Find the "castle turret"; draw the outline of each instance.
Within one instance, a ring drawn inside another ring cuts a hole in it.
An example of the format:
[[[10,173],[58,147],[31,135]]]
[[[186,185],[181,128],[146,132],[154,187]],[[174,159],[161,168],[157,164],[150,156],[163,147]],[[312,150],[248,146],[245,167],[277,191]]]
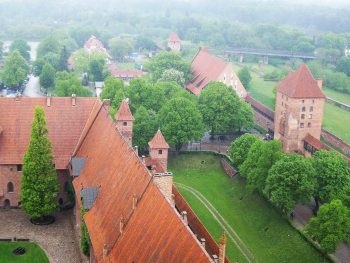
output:
[[[167,170],[168,152],[169,146],[165,139],[164,138],[160,130],[158,130],[152,140],[148,143],[149,147],[149,151],[151,159],[159,161],[163,167],[165,171]]]
[[[285,79],[281,81],[277,88],[275,112],[275,121],[274,138],[282,141],[284,151],[289,152],[296,152],[305,153],[304,139],[310,135],[318,140],[320,139],[323,111],[325,100],[325,96],[321,89],[322,82],[314,79],[307,66],[303,63],[297,71],[289,73]]]
[[[116,124],[116,126],[121,133],[124,138],[129,142],[130,146],[132,146],[132,134],[133,124],[134,118],[130,110],[127,99],[126,99],[122,101],[118,111],[115,116]]]

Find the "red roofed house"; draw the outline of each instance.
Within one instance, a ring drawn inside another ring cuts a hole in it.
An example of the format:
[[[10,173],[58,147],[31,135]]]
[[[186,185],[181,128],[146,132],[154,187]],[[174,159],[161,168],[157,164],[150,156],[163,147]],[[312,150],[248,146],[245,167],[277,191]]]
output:
[[[192,61],[191,70],[192,78],[189,83],[187,83],[186,87],[192,94],[199,95],[202,90],[212,81],[219,81],[227,85],[232,87],[236,92],[239,97],[244,98],[248,95],[244,87],[235,72],[232,63],[226,63],[219,58],[211,54],[207,48],[201,48],[196,55]]]
[[[84,45],[84,49],[89,52],[97,52],[104,53],[109,56],[109,55],[106,49],[103,44],[96,36],[92,35],[85,43]]]
[[[45,109],[48,131],[48,136],[52,143],[54,162],[61,187],[59,198],[62,203],[66,201],[65,186],[72,176],[76,197],[75,215],[78,226],[81,222],[81,208],[88,210],[84,217],[92,245],[90,249],[90,262],[212,262],[219,257],[219,262],[229,262],[224,254],[226,242],[216,243],[178,192],[172,192],[172,174],[167,171],[168,145],[159,130],[150,142],[150,157],[141,159],[131,146],[132,126],[133,119],[127,101],[123,101],[117,114],[117,124],[113,123],[108,111],[109,101],[102,102],[95,98],[27,98],[23,97],[9,98],[0,98],[0,109],[4,114],[0,115],[0,206],[19,206],[20,181],[23,156],[28,146],[35,105]]]
[[[304,64],[299,67],[297,71],[289,73],[284,80],[283,80],[278,84],[277,89],[275,109],[275,119],[274,138],[282,141],[283,145],[283,150],[287,152],[297,152],[304,153],[308,143],[315,148],[319,147],[314,143],[320,140],[321,128],[323,115],[323,111],[325,100],[325,96],[322,91],[322,80],[315,80],[312,75],[307,66]]]
[[[144,74],[143,71],[136,69],[118,69],[116,65],[112,63],[113,64],[108,65],[108,68],[111,73],[112,76],[119,79],[123,80],[126,85],[132,79],[138,78],[142,78]]]
[[[179,52],[181,49],[181,40],[178,35],[174,32],[173,32],[169,35],[168,39],[168,43],[167,45],[170,50],[173,51]]]

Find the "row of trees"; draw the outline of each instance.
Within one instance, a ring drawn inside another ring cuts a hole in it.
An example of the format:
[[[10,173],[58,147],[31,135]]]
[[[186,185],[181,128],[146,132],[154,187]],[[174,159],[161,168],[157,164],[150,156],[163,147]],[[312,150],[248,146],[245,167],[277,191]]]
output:
[[[275,140],[264,142],[256,136],[251,134],[245,134],[232,143],[229,150],[231,159],[233,163],[238,169],[242,177],[246,179],[247,183],[247,188],[252,191],[256,191],[267,198],[271,203],[287,215],[291,214],[297,204],[309,204],[312,198],[316,202],[315,213],[317,213],[319,208],[319,204],[325,204],[320,208],[320,212],[310,222],[306,229],[307,233],[321,244],[322,248],[329,252],[334,251],[338,242],[350,242],[350,237],[348,227],[350,223],[350,217],[349,208],[344,205],[350,205],[348,196],[350,191],[350,170],[346,161],[339,155],[332,151],[319,150],[313,158],[306,158],[301,155],[282,153],[281,143]],[[343,220],[347,222],[342,225],[336,225]]]
[[[130,100],[131,109],[135,118],[133,142],[139,146],[140,150],[144,150],[157,129],[160,128],[169,144],[179,150],[183,144],[193,140],[199,140],[203,135],[205,130],[209,129],[213,132],[218,133],[223,133],[232,132],[237,130],[250,128],[253,124],[253,116],[250,106],[238,98],[234,91],[230,87],[218,82],[212,82],[206,87],[198,98],[188,93],[184,88],[173,82],[159,82],[153,83],[144,79],[135,79],[130,81],[130,86],[125,87],[122,81],[108,76],[105,82],[105,86],[101,94],[101,99],[111,99],[111,114],[114,115],[119,106],[122,99],[128,97]]]

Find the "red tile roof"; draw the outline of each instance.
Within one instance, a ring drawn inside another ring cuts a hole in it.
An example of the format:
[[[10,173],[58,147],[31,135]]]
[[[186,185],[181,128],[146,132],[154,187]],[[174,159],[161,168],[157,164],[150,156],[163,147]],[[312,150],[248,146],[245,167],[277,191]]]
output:
[[[111,71],[111,75],[116,78],[127,79],[139,78],[143,77],[144,74],[143,71],[136,69],[118,69],[116,65],[115,64],[111,64],[108,66],[110,73]]]
[[[321,141],[314,137],[310,134],[308,133],[304,139],[304,141],[311,145],[312,146],[316,149],[318,149],[325,148],[325,146]]]
[[[103,44],[96,36],[93,35],[85,42],[84,47],[85,49],[91,51],[97,51],[105,53],[107,53],[106,49]]]
[[[119,107],[118,111],[115,116],[115,120],[122,121],[133,121],[134,119],[134,118],[130,110],[129,105],[127,101],[128,100],[123,100],[121,103],[120,107]]]
[[[279,83],[277,87],[279,92],[289,97],[294,98],[325,98],[325,96],[315,80],[312,75],[308,68],[305,64],[302,64],[297,71],[289,73],[284,80]]]
[[[147,167],[147,168],[151,167],[151,169],[154,168],[156,173],[165,173],[166,171],[163,166],[161,162],[159,160],[150,158],[151,157],[148,157],[144,159],[145,163],[145,164]]]
[[[166,149],[170,148],[168,144],[165,139],[160,130],[158,130],[154,137],[152,139],[148,144],[150,148],[157,149]]]
[[[80,175],[73,182],[79,203],[80,197],[80,190],[84,187],[99,187],[100,191],[93,206],[85,215],[85,219],[92,243],[93,250],[98,262],[104,262],[102,249],[106,246],[110,252],[106,262],[155,262],[183,262],[193,260],[193,262],[209,262],[209,257],[195,238],[184,225],[175,210],[167,201],[152,181],[150,173],[116,128],[106,110],[103,106],[98,113],[76,155],[78,157],[87,157],[85,165]],[[136,197],[137,201],[136,209],[132,209]],[[122,219],[123,225],[122,233],[120,233],[120,225]]]
[[[178,33],[173,32],[169,35],[168,40],[170,42],[181,42],[181,40],[177,34]]]
[[[28,146],[31,132],[31,126],[33,119],[35,106],[39,106],[45,109],[48,131],[48,136],[52,143],[53,153],[56,169],[65,169],[68,164],[75,147],[80,137],[84,127],[88,119],[95,104],[101,101],[95,98],[76,98],[76,105],[72,107],[72,98],[60,98],[58,97],[50,98],[52,104],[48,107],[46,98],[35,98],[19,97],[17,101],[16,98],[0,98],[0,123],[3,130],[0,136],[0,164],[21,164],[25,152]]]

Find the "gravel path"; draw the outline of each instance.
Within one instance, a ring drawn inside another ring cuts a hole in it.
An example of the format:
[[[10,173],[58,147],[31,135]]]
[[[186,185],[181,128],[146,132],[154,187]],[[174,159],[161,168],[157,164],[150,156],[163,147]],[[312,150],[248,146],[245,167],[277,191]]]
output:
[[[76,240],[74,228],[72,211],[68,211],[57,213],[55,223],[47,226],[39,226],[31,224],[29,220],[23,211],[19,209],[14,209],[4,210],[0,209],[0,238],[27,238],[36,243],[45,251],[48,256],[51,263],[79,263],[83,261],[80,255],[78,241]]]

